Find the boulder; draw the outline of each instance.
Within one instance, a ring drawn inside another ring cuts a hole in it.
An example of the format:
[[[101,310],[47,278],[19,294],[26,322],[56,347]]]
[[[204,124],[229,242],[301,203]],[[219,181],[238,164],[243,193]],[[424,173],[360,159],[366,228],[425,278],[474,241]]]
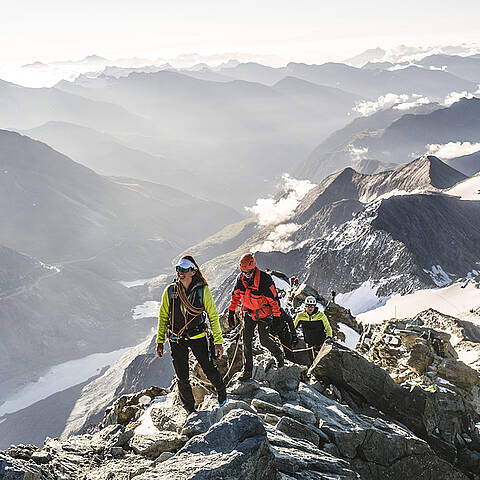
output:
[[[430,354],[429,356],[430,350],[426,342],[419,339],[412,345],[410,350],[410,354],[406,363],[409,368],[418,375],[423,375],[431,364],[432,362],[432,357]]]
[[[444,458],[450,460],[445,454],[450,448],[438,448],[438,441],[432,441],[433,436],[439,436],[443,441],[453,445],[456,435],[473,431],[477,416],[472,406],[461,397],[451,392],[438,390],[434,391],[426,391],[417,386],[409,390],[401,387],[394,382],[387,372],[367,360],[357,353],[344,348],[336,344],[328,354],[324,356],[318,355],[309,371],[320,380],[326,380],[332,383],[340,389],[351,393],[356,399],[381,411],[409,428],[414,434],[428,442]],[[311,406],[305,405],[314,411]]]
[[[277,430],[282,432],[291,437],[307,441],[311,443],[316,446],[318,446],[320,442],[320,436],[309,427],[299,422],[288,417],[282,417],[278,422],[276,426]]]
[[[470,390],[479,383],[480,377],[478,372],[461,361],[457,361],[446,359],[437,367],[437,371],[440,376],[460,387],[466,390]]]
[[[348,459],[358,472],[364,470],[370,472],[371,478],[381,480],[386,478],[393,479],[413,478],[432,479],[467,479],[464,475],[456,470],[451,464],[439,458],[431,447],[424,441],[413,434],[403,426],[383,418],[373,418],[354,413],[351,409],[323,396],[312,387],[302,384],[299,391],[301,402],[308,408],[312,409],[323,422],[321,430],[327,434],[331,443],[337,447],[341,457]]]
[[[212,426],[206,433],[194,437],[174,456],[157,466],[137,477],[138,480],[169,480],[208,479],[237,480],[241,478],[245,480],[280,480],[274,461],[274,457],[269,447],[265,429],[260,419],[252,413],[242,410],[232,410],[218,423]]]
[[[135,434],[130,440],[129,445],[136,454],[152,458],[156,458],[163,452],[172,452],[177,450],[187,442],[188,437],[174,432],[167,431],[163,431],[156,434],[150,435],[141,435]]]

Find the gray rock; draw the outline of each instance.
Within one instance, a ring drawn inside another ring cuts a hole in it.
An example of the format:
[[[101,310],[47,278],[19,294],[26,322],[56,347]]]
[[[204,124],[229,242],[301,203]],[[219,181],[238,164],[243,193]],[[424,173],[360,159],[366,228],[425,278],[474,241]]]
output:
[[[31,457],[31,460],[38,464],[46,464],[50,462],[52,458],[50,454],[48,452],[44,451],[37,451],[39,452],[34,452]]]
[[[211,413],[207,411],[197,411],[188,416],[187,420],[180,433],[189,437],[204,433],[210,428],[211,424]]]
[[[466,390],[470,390],[479,383],[480,377],[479,373],[477,371],[461,362],[448,359],[445,359],[438,367],[438,373],[440,376]]]
[[[270,450],[265,430],[259,418],[255,414],[239,409],[230,411],[219,423],[212,426],[208,432],[194,437],[173,457],[138,477],[138,480],[221,480],[279,480],[279,476],[275,467],[273,454]]]
[[[276,428],[291,437],[300,439],[305,440],[317,446],[319,445],[320,441],[320,437],[314,432],[309,428],[303,424],[292,419],[287,417],[282,417],[276,426]]]
[[[266,380],[271,388],[279,392],[297,390],[299,385],[302,373],[306,371],[307,367],[286,362],[285,366],[279,369],[273,368],[266,372]]]
[[[279,404],[283,401],[278,391],[268,387],[260,387],[256,392],[254,398],[275,404]]]
[[[175,432],[163,431],[153,435],[134,435],[130,441],[129,444],[133,451],[137,454],[147,456],[151,458],[156,458],[163,452],[169,452],[176,451],[186,443],[188,439],[186,435],[181,435]]]
[[[349,464],[345,460],[334,457],[316,447],[311,443],[304,440],[296,439],[290,437],[271,426],[267,426],[267,433],[275,459],[276,466],[281,473],[293,476],[297,479],[301,478],[308,479],[341,479],[350,480],[359,478],[351,469]]]
[[[228,400],[226,404],[222,407],[217,406],[212,410],[210,414],[210,418],[211,424],[217,423],[226,415],[232,410],[241,409],[255,414],[255,410],[249,405],[245,401],[239,400]]]
[[[154,464],[162,463],[167,460],[174,456],[174,453],[170,452],[162,452],[159,457],[155,460]]]
[[[252,399],[251,405],[257,412],[265,414],[272,414],[279,417],[288,416],[302,423],[308,423],[306,424],[316,425],[317,419],[314,413],[310,410],[300,405],[286,404],[282,407],[271,404],[258,399]]]

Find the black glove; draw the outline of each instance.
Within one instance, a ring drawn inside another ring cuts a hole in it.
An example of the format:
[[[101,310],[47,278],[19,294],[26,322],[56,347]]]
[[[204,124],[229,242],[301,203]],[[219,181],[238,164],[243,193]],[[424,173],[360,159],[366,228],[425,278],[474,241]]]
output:
[[[333,338],[330,337],[326,338],[326,339],[324,343],[327,345],[333,345]]]
[[[235,326],[235,312],[230,310],[229,309],[228,316],[228,324],[229,328],[233,329]]]
[[[292,339],[292,346],[295,346],[293,347],[297,346],[299,340],[297,336],[293,336]]]

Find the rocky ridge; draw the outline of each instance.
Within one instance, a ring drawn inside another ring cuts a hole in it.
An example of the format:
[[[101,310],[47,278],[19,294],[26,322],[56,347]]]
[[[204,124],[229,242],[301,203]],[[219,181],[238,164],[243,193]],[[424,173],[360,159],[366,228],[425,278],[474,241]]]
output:
[[[425,479],[476,479],[480,474],[480,450],[478,372],[456,360],[455,348],[449,343],[449,334],[427,327],[418,319],[387,324],[363,333],[361,344],[366,357],[337,343],[328,353],[320,352],[311,368],[288,362],[284,368],[276,369],[272,358],[256,345],[253,380],[242,383],[238,381],[240,363],[236,361],[239,325],[229,331],[222,316],[227,351],[218,366],[227,375],[229,400],[224,407],[216,407],[216,400],[194,362],[191,367],[199,376],[193,382],[198,411],[189,415],[178,405],[174,385],[169,389],[155,387],[119,397],[107,411],[102,421],[87,433],[62,440],[47,439],[42,449],[26,445],[15,446],[0,454],[0,478],[11,479],[168,479],[248,479],[277,480],[334,478],[339,479],[398,479],[407,477]],[[405,361],[413,373],[422,371],[419,352],[426,349],[430,370],[436,367],[436,378],[443,378],[453,385],[446,388],[429,388],[434,383],[400,381],[392,370]],[[436,350],[434,339],[447,339],[447,350]],[[399,356],[397,362],[391,360],[395,346]],[[391,340],[395,336],[401,338],[399,346]],[[392,334],[391,329],[401,329],[400,333]],[[437,323],[451,320],[435,318]],[[463,376],[449,374],[464,371]],[[430,337],[421,336],[430,331]],[[474,336],[464,335],[472,341]]]

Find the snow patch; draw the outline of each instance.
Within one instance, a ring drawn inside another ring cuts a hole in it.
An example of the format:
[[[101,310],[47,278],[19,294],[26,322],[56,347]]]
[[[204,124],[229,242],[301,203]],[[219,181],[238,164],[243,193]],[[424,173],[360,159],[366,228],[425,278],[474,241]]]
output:
[[[148,318],[157,317],[159,313],[160,305],[159,301],[147,301],[142,304],[135,306],[132,311],[132,319],[137,320],[144,318]]]
[[[151,278],[134,280],[132,281],[119,281],[119,283],[128,288],[136,287],[138,286],[142,286],[146,284],[157,277],[153,277]]]
[[[286,308],[286,303],[290,290],[290,285],[287,281],[272,274],[273,275],[271,275],[278,293],[279,295],[280,302],[281,308]]]
[[[385,305],[363,313],[358,315],[356,319],[364,323],[379,323],[392,318],[411,318],[421,312],[430,308],[433,308],[441,313],[463,319],[472,321],[468,313],[472,308],[476,308],[480,303],[480,289],[475,287],[473,283],[464,286],[463,282],[457,282],[446,287],[440,288],[419,290],[413,293],[406,295],[395,294],[386,301]]]
[[[369,279],[356,289],[350,292],[342,294],[338,294],[336,297],[336,303],[350,309],[353,315],[355,316],[368,311],[384,305],[390,297],[389,296],[383,297],[377,296],[378,286],[374,285],[373,281]]]
[[[103,368],[114,364],[130,348],[125,348],[108,353],[99,353],[90,355],[81,359],[69,361],[52,367],[41,377],[37,381],[29,383],[19,391],[7,399],[0,407],[0,416],[9,413],[13,413],[29,406],[54,394],[84,382],[93,376],[98,375]]]
[[[480,174],[476,175],[457,184],[453,187],[445,191],[448,195],[456,196],[463,200],[469,200],[480,201]]]
[[[160,431],[154,424],[151,415],[151,411],[154,409],[164,408],[168,408],[172,406],[174,393],[169,393],[168,395],[155,398],[153,403],[148,407],[139,419],[140,423],[134,430],[134,434],[139,435],[146,435],[151,436],[160,433]]]
[[[341,344],[353,350],[355,350],[357,344],[360,338],[360,334],[358,334],[355,330],[343,323],[339,322],[338,325],[339,329],[345,336],[345,341],[340,341]]]

